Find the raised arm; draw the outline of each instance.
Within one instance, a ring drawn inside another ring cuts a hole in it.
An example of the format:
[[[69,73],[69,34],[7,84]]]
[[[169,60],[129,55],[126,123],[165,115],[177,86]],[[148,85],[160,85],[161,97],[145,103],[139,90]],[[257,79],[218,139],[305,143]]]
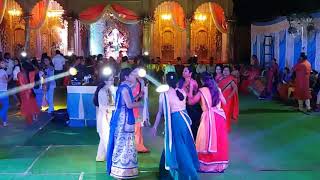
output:
[[[142,103],[140,102],[132,102],[131,98],[130,98],[128,90],[125,89],[121,92],[125,103],[128,108],[130,109],[142,106]]]
[[[159,99],[159,104],[158,111],[154,125],[152,129],[152,135],[155,136],[156,136],[158,126],[160,122],[163,112],[163,103],[160,97]]]
[[[187,102],[189,105],[193,105],[199,102],[201,98],[201,94],[199,90],[195,95],[193,95],[194,89],[195,88],[197,88],[197,84],[196,84],[193,82],[190,83],[190,88],[188,94],[188,100]]]

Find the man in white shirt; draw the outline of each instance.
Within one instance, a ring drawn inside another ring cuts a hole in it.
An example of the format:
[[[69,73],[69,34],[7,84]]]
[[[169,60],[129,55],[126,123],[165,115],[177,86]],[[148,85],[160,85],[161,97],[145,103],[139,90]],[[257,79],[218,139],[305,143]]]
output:
[[[6,71],[9,78],[9,82],[12,78],[14,65],[14,61],[11,59],[10,52],[9,54],[8,52],[4,54],[4,58],[6,65]]]
[[[66,61],[64,57],[59,50],[56,50],[56,55],[53,57],[52,62],[54,66],[55,74],[56,75],[64,72],[64,66]],[[57,86],[62,86],[63,81],[61,80],[63,79],[57,79],[56,84],[57,82]]]

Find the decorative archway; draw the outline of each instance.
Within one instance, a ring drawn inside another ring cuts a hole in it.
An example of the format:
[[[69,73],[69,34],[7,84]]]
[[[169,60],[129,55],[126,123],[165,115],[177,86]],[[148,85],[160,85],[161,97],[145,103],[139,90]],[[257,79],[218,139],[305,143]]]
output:
[[[31,41],[30,46],[30,55],[40,57],[42,53],[46,52],[53,57],[55,50],[59,49],[63,53],[67,53],[67,29],[68,25],[66,21],[62,17],[64,13],[63,7],[57,2],[54,0],[42,0],[36,4],[32,11],[32,15],[33,19],[30,23],[31,29],[30,37]],[[37,9],[42,9],[38,11]]]
[[[7,0],[6,3],[5,13],[2,21],[0,25],[0,40],[1,38],[0,47],[0,51],[5,52],[9,52],[14,56],[18,55],[22,50],[25,40],[25,35],[24,31],[25,27],[25,23],[22,17],[23,11],[20,5],[14,0]]]
[[[210,64],[209,60],[211,57],[214,59],[214,63],[220,63],[225,61],[226,45],[226,37],[227,29],[225,20],[224,11],[221,6],[215,3],[207,2],[199,6],[194,13],[193,18],[191,25],[191,36],[190,45],[192,55],[197,55],[200,62],[203,63]]]
[[[155,21],[152,25],[152,33],[151,54],[155,57],[160,57],[162,63],[174,62],[174,59],[178,57],[185,59],[186,55],[187,42],[186,41],[186,28],[185,15],[184,11],[182,7],[179,3],[172,1],[166,1],[162,3],[155,9],[154,16]]]

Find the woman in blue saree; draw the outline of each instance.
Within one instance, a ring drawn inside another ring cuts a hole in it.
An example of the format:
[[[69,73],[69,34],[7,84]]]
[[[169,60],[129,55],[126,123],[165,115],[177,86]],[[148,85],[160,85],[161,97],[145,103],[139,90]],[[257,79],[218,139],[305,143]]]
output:
[[[184,180],[195,180],[199,179],[198,176],[197,171],[199,168],[199,162],[194,141],[192,134],[191,125],[191,120],[186,110],[186,92],[182,89],[176,88],[177,78],[175,73],[169,72],[166,76],[166,81],[170,87],[168,91],[160,94],[159,103],[159,109],[153,129],[153,135],[155,136],[162,114],[164,114],[165,124],[165,140],[164,144],[165,164],[165,168],[170,171],[171,176],[175,179]]]
[[[137,69],[133,71],[129,68],[126,68],[121,71],[120,78],[121,84],[120,84],[116,93],[116,97],[115,104],[116,108],[113,113],[112,118],[110,122],[110,131],[108,148],[107,153],[107,173],[111,176],[117,179],[125,179],[136,178],[138,175],[138,166],[137,153],[135,145],[135,120],[133,112],[133,108],[142,106],[141,102],[134,102],[131,87],[135,83],[138,73]]]

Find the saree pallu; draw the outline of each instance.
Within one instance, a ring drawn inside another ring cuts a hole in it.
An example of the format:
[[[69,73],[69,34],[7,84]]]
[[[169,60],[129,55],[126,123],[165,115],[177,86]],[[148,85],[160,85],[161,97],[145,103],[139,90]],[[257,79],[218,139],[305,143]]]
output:
[[[230,76],[223,79],[219,82],[219,87],[220,87],[223,94],[226,99],[226,104],[224,105],[222,105],[222,107],[225,113],[226,117],[227,127],[229,133],[231,130],[231,120],[233,120],[235,122],[237,122],[239,114],[239,104],[238,93],[234,93],[232,97],[229,99],[227,99],[233,90],[231,87],[231,83],[233,82],[235,83],[234,77]]]
[[[165,168],[170,171],[171,176],[175,179],[181,180],[185,180],[190,179],[195,180],[199,179],[197,172],[199,168],[199,162],[196,149],[192,135],[190,124],[191,124],[191,120],[186,111],[181,111],[170,113],[170,108],[167,95],[163,96],[162,94],[164,110],[165,124],[165,160]]]

